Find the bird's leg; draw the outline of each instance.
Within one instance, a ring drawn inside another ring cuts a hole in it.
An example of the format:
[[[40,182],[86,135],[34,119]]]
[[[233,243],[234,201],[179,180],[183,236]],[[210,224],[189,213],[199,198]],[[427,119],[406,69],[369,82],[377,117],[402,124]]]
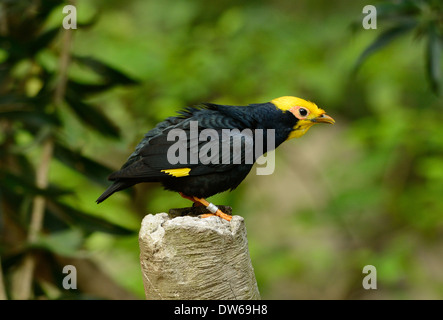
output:
[[[193,198],[195,197],[192,197],[188,196],[181,192],[178,193],[182,196],[180,197],[182,197],[193,202],[193,207],[197,207],[202,206],[204,205],[200,202],[198,202]]]
[[[193,197],[188,196],[181,192],[179,192],[180,196],[195,203],[196,203],[196,202]]]
[[[194,198],[194,202],[198,202],[202,205],[206,207],[212,214],[205,214],[201,215],[202,218],[206,218],[215,215],[219,217],[228,221],[231,221],[232,217],[232,216],[226,214],[219,209],[214,205],[213,204],[208,202],[206,199],[202,198],[192,197]]]
[[[193,197],[188,196],[181,192],[178,193],[182,196],[180,197],[182,197],[193,202],[193,207],[203,206],[200,202],[196,202]]]
[[[214,205],[203,198],[191,197],[186,195],[181,192],[179,192],[179,193],[182,197],[191,201],[194,202],[195,206],[205,206],[208,210],[212,212],[211,214],[203,214],[199,217],[204,218],[205,218],[213,216],[218,216],[223,219],[230,221],[232,218],[232,216],[226,214],[219,209]]]

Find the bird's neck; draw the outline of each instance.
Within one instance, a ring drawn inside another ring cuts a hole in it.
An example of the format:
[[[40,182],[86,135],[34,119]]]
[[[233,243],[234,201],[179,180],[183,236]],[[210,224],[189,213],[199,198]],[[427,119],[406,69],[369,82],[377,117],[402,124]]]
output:
[[[275,149],[282,143],[287,140],[293,128],[297,122],[297,119],[293,115],[289,113],[276,108],[272,103],[265,103],[263,104],[249,105],[250,108],[254,108],[253,112],[255,120],[256,125],[255,129],[263,129],[264,131],[269,133],[269,129],[274,130],[275,142]]]

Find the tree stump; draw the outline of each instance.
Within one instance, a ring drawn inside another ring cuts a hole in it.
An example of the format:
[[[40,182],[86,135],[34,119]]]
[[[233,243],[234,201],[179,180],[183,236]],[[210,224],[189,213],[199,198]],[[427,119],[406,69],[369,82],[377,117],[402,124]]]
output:
[[[192,300],[240,299],[245,300],[260,299],[259,292],[249,254],[246,230],[243,217],[234,216],[230,222],[217,217],[202,218],[187,216],[181,216],[172,218],[166,213],[160,213],[155,215],[149,214],[143,219],[139,237],[141,265],[146,298],[150,300],[169,299]]]

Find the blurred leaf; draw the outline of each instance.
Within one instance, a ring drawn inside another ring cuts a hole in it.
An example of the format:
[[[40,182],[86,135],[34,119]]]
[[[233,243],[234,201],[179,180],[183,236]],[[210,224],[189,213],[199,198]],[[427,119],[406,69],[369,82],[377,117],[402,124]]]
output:
[[[7,51],[9,54],[7,61],[16,62],[22,59],[28,59],[33,57],[38,54],[41,50],[46,48],[54,41],[61,28],[57,27],[52,29],[51,29],[44,32],[37,37],[31,41],[24,42],[12,37],[0,36],[0,48]]]
[[[354,73],[358,70],[364,61],[372,54],[377,51],[381,49],[390,43],[395,39],[413,29],[418,23],[414,21],[408,21],[408,22],[393,27],[384,32],[376,38],[374,42],[369,46],[365,49],[358,59],[354,66]]]
[[[426,59],[427,73],[429,81],[431,85],[432,90],[438,95],[440,91],[441,71],[442,66],[441,63],[443,40],[437,33],[436,26],[432,23],[430,27],[429,26],[428,43],[426,53]]]
[[[41,1],[39,4],[39,9],[37,13],[37,17],[43,21],[43,20],[47,18],[50,13],[57,7],[64,3],[66,1],[62,0],[44,0],[46,1]]]
[[[32,100],[30,99],[24,95],[21,95],[13,93],[7,93],[9,94],[4,94],[0,96],[0,114],[2,111],[15,110],[20,107],[24,106]]]
[[[91,128],[96,130],[103,135],[118,138],[120,134],[118,129],[97,107],[90,104],[86,103],[79,99],[78,95],[75,94],[75,92],[69,90],[66,94],[65,99],[68,104],[75,113],[84,123],[88,124]]]
[[[441,157],[433,156],[435,157],[426,157],[422,158],[420,162],[418,164],[418,170],[420,174],[424,176],[428,179],[431,179],[437,181],[443,181],[443,158]]]
[[[81,83],[71,79],[69,79],[67,83],[67,87],[69,91],[76,92],[77,94],[81,94],[82,96],[96,94],[103,92],[111,88],[113,86],[110,84],[89,84]]]
[[[34,167],[25,154],[15,154],[14,157],[14,165],[16,169],[20,173],[22,177],[26,177],[26,179],[33,179],[34,175]],[[0,148],[0,157],[4,157],[8,155],[6,150],[2,148]],[[6,168],[0,167],[0,172],[3,172],[12,173],[12,170],[7,170]]]
[[[119,226],[108,221],[94,216],[90,214],[86,213],[67,205],[60,202],[55,201],[52,199],[48,201],[48,210],[59,218],[68,223],[77,227],[79,227],[83,230],[87,232],[103,232],[116,235],[129,235],[134,234],[135,231]]]
[[[102,76],[105,81],[105,83],[109,83],[115,85],[130,85],[138,83],[137,81],[129,77],[122,72],[98,60],[91,57],[87,57],[73,56],[73,60],[89,68],[101,76]]]
[[[26,175],[20,176],[11,172],[0,169],[0,176],[2,179],[2,184],[3,184],[9,187],[5,190],[6,194],[12,191],[17,194],[21,194],[40,195],[47,197],[58,197],[64,195],[70,194],[72,192],[65,189],[52,185],[45,189],[43,189],[36,187],[34,182],[33,176]]]
[[[93,26],[99,21],[100,15],[99,13],[96,13],[89,21],[85,22],[77,22],[77,28],[79,28],[83,30],[87,29]]]
[[[47,89],[47,85],[44,85],[39,92],[37,96],[31,97],[26,96],[25,94],[13,93],[4,94],[0,96],[0,113],[6,111],[14,111],[23,109],[28,110],[33,110],[35,109],[44,111],[46,105],[49,103],[50,99],[49,100],[50,93],[42,89]],[[48,80],[47,79],[42,80]]]
[[[43,248],[51,252],[58,254],[62,256],[72,256],[76,254],[78,250],[82,245],[84,241],[84,236],[82,232],[77,228],[56,232],[46,235],[40,235],[35,245],[37,247]]]
[[[383,2],[375,5],[377,12],[377,19],[380,20],[397,21],[403,19],[408,19],[413,16],[419,13],[420,9],[415,1],[399,1],[397,2]]]
[[[23,94],[12,93],[0,95],[0,119],[2,118],[14,121],[18,121],[25,124],[25,129],[35,132],[45,126],[60,126],[61,122],[57,113],[47,108],[50,100],[50,93],[46,91],[48,86],[45,84],[44,86],[36,96],[32,97],[28,97]]]
[[[15,154],[19,153],[20,154],[24,154],[29,150],[35,147],[37,147],[41,145],[46,139],[51,138],[53,134],[53,129],[49,126],[42,126],[40,130],[39,130],[35,133],[34,134],[33,140],[29,143],[24,145],[14,145],[9,148],[10,152]]]
[[[11,120],[15,121],[19,121],[25,124],[25,126],[28,126],[35,131],[35,129],[41,128],[43,126],[53,125],[54,126],[59,126],[60,122],[56,114],[51,114],[30,110],[28,111],[18,111],[0,112],[0,119],[2,118]]]
[[[72,199],[72,194],[78,191],[64,188],[64,183],[51,184],[51,178],[59,173],[52,168],[48,177],[49,186],[44,189],[36,187],[36,181],[42,160],[41,145],[48,135],[61,138],[70,127],[71,121],[62,122],[58,115],[75,113],[82,123],[109,137],[119,137],[119,128],[96,106],[84,101],[85,96],[105,92],[117,85],[135,84],[134,80],[115,68],[89,57],[72,58],[69,62],[78,63],[99,80],[94,84],[82,84],[67,78],[66,99],[67,108],[54,106],[54,89],[61,87],[58,81],[61,52],[71,44],[67,41],[60,41],[59,36],[63,30],[58,22],[62,14],[62,6],[71,2],[64,0],[0,0],[0,226],[2,261],[6,277],[10,277],[21,261],[21,253],[34,248],[26,245],[27,232],[35,195],[41,195],[46,199],[43,232],[35,246],[46,250],[35,255],[39,266],[34,275],[32,293],[33,297],[53,298],[50,287],[60,283],[56,277],[48,277],[51,268],[56,266],[55,255],[69,256],[76,254],[82,245],[86,236],[93,232],[103,232],[115,235],[130,235],[133,231],[87,213],[73,206],[60,202],[61,197],[68,196]],[[50,160],[57,159],[77,172],[77,179],[81,179],[80,172],[90,180],[107,186],[106,179],[111,170],[87,157],[60,140],[54,142],[54,154]],[[86,22],[77,24],[83,30],[93,25],[99,19],[97,14]],[[81,12],[92,12],[93,5]],[[44,274],[41,279],[40,269]]]
[[[104,186],[108,186],[107,180],[107,176],[111,173],[111,169],[89,158],[84,156],[79,152],[69,149],[58,142],[56,142],[55,147],[54,154],[56,158],[66,165],[70,167],[76,171],[84,175],[89,179]]]
[[[33,56],[41,50],[45,48],[55,39],[58,34],[60,30],[60,27],[56,27],[54,28],[49,30],[43,33],[39,36],[30,44],[29,49],[30,52]]]

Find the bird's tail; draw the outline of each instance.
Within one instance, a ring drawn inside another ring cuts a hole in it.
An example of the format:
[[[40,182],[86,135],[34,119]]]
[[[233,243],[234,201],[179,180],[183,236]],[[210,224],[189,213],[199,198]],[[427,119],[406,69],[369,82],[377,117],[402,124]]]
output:
[[[105,200],[114,193],[121,190],[125,189],[134,185],[134,183],[126,181],[118,180],[111,185],[111,186],[106,189],[100,197],[96,200],[97,204],[98,204]]]

